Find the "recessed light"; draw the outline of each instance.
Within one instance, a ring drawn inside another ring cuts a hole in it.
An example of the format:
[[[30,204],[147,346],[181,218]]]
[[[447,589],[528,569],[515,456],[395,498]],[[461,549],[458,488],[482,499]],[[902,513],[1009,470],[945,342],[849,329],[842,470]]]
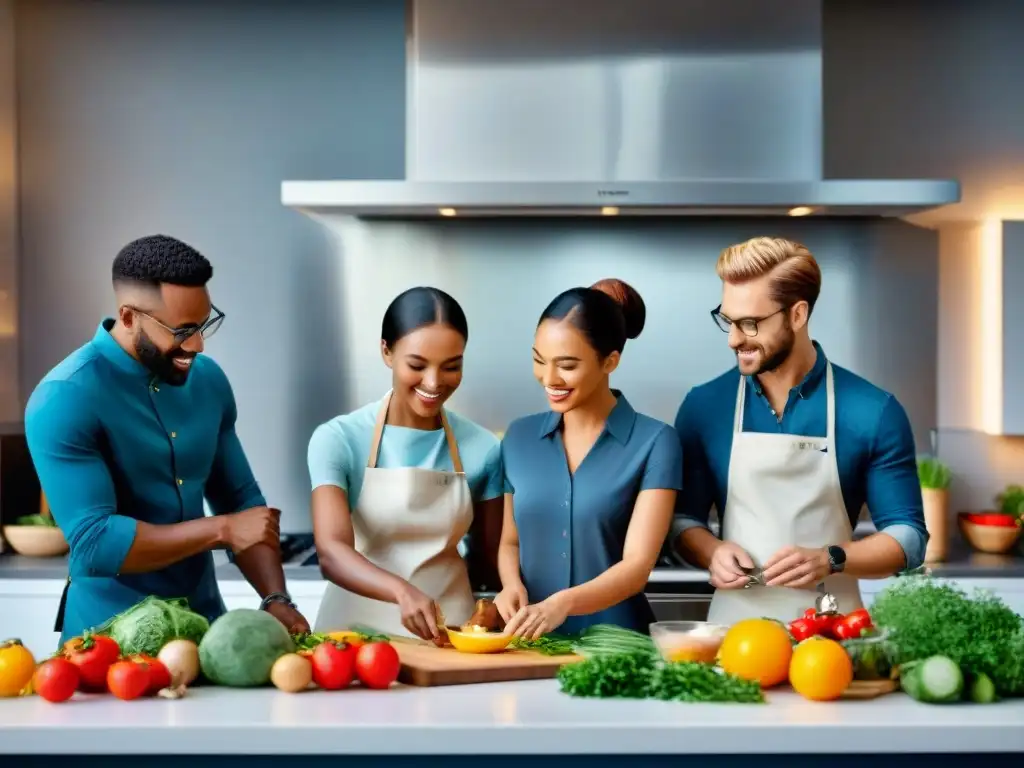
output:
[[[453,217],[457,215],[456,209],[451,207],[443,207],[438,209],[438,213],[442,216],[447,217]]]
[[[807,206],[799,206],[793,208],[789,210],[788,215],[795,217],[800,217],[809,215],[814,212],[814,208]]]
[[[601,208],[601,214],[605,216],[614,216],[619,214],[619,208],[612,206],[606,206]]]

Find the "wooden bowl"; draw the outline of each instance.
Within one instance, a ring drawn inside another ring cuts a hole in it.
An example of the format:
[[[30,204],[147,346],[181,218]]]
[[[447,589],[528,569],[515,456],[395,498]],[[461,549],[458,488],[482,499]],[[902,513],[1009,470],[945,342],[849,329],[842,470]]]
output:
[[[994,515],[990,513],[959,513],[958,520],[960,531],[971,547],[980,552],[992,554],[1005,554],[1015,547],[1022,533],[1021,528],[1014,519],[1004,515]]]
[[[2,533],[4,537],[14,551],[21,555],[33,557],[55,557],[65,555],[69,550],[69,546],[61,530],[56,527],[24,525],[8,525],[3,527]]]

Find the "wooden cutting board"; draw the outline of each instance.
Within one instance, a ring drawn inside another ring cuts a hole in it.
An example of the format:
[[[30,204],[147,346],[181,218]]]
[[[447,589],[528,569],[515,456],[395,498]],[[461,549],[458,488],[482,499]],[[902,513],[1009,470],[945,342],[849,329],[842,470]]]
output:
[[[511,650],[492,654],[477,654],[463,653],[450,648],[440,648],[420,642],[393,639],[392,643],[398,652],[401,662],[399,681],[406,684],[420,686],[437,686],[553,678],[563,664],[581,660],[578,656],[569,655],[553,657],[530,651]]]

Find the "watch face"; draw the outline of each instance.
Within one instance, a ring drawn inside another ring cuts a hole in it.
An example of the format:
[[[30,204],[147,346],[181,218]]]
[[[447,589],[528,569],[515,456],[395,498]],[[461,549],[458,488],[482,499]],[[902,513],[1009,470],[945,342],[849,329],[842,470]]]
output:
[[[835,546],[831,546],[828,550],[829,556],[838,567],[846,563],[846,553],[841,547]]]

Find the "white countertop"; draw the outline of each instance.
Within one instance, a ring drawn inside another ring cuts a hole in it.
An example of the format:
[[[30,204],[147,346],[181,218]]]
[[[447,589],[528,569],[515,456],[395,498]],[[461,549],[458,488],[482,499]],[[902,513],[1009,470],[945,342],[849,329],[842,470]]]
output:
[[[761,705],[703,705],[665,702],[573,699],[559,692],[555,680],[424,688],[398,687],[388,691],[312,691],[292,696],[272,690],[193,689],[183,700],[151,699],[123,702],[110,697],[77,697],[66,704],[50,704],[36,697],[0,700],[0,754],[175,754],[187,747],[189,754],[386,755],[440,755],[447,749],[459,754],[772,754],[1024,752],[1024,700],[982,705],[928,706],[896,693],[873,701],[811,703],[788,691],[769,694],[769,703]]]

